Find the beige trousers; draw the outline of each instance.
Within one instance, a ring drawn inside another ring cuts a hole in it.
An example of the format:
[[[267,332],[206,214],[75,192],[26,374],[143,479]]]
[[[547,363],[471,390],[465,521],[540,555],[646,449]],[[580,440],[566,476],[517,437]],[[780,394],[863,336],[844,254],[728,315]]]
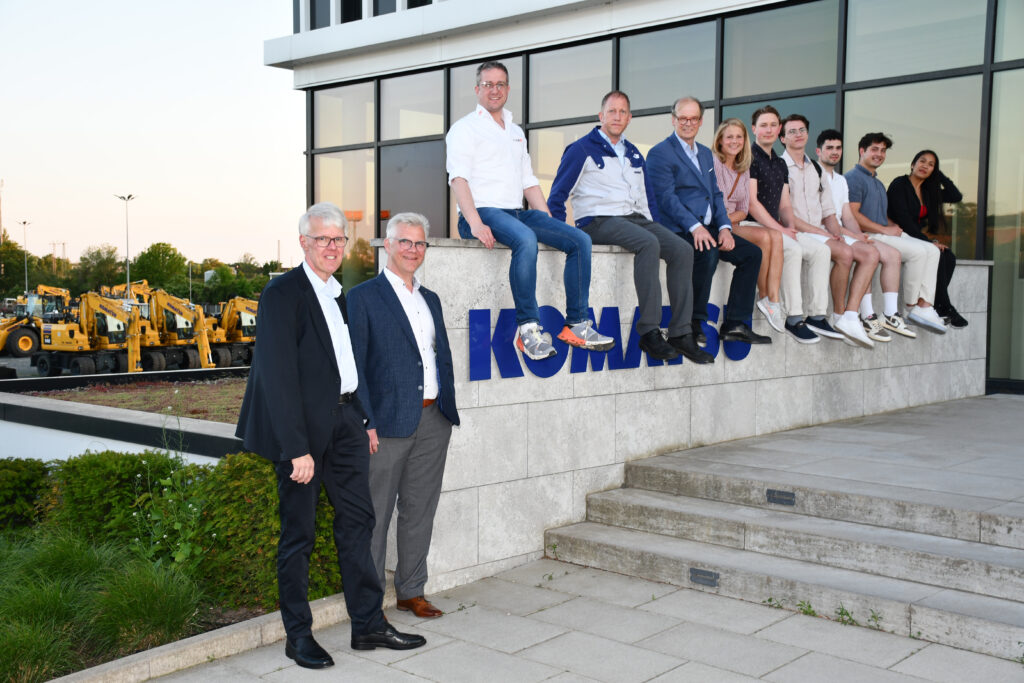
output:
[[[937,271],[941,252],[936,246],[928,242],[914,238],[905,233],[898,237],[871,233],[870,238],[897,249],[900,253],[903,265],[902,280],[902,290],[905,306],[915,306],[919,298],[930,304],[934,303],[936,288]]]
[[[780,291],[787,316],[821,316],[826,314],[828,304],[829,276],[831,265],[831,253],[828,246],[811,235],[798,232],[796,240],[784,235],[782,236],[784,259]],[[801,274],[803,264],[806,264],[806,272],[807,292],[802,291]],[[806,314],[803,310],[806,301]]]

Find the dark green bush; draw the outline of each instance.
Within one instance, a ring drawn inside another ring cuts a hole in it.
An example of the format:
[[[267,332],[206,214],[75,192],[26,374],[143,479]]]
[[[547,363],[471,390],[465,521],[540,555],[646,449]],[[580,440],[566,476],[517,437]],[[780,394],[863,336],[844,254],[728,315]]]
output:
[[[46,626],[29,624],[19,620],[1,620],[0,625],[0,680],[24,682],[47,681],[71,671],[77,666],[78,658],[74,651],[72,641],[63,634]]]
[[[162,452],[148,452],[134,454],[107,451],[96,453],[88,453],[53,464],[50,488],[45,497],[46,517],[44,521],[48,526],[73,531],[91,540],[129,542],[138,535],[138,520],[132,516],[140,497],[182,464],[180,459]]]
[[[48,464],[35,459],[5,458],[0,460],[0,529],[9,529],[32,525],[37,521],[37,503],[47,484]]]

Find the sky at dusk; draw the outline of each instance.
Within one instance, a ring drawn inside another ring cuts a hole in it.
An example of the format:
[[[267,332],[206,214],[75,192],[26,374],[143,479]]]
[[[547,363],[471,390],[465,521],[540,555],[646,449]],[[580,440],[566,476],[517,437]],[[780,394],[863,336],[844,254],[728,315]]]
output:
[[[263,65],[263,41],[292,33],[291,0],[176,0],[170,3],[129,0],[72,1],[0,0],[0,179],[4,180],[1,220],[13,241],[23,242],[21,220],[28,220],[27,245],[32,255],[50,254],[56,241],[75,262],[88,246],[113,244],[122,258],[125,252],[125,205],[113,195],[137,195],[129,206],[129,245],[132,258],[153,242],[169,242],[191,260],[213,257],[233,263],[249,252],[261,263],[277,258],[278,242],[285,267],[300,262],[296,222],[304,207],[304,95],[292,89],[292,72]]]

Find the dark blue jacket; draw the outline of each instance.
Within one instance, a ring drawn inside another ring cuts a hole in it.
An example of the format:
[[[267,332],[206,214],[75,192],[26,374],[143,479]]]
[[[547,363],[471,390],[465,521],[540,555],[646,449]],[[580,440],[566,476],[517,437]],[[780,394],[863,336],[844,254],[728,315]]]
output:
[[[731,224],[715,174],[712,154],[709,148],[698,143],[697,147],[700,170],[696,168],[683,149],[674,132],[650,150],[648,157],[648,166],[658,203],[661,224],[679,233],[687,233],[694,224],[703,222],[708,206],[712,209],[711,224],[707,226],[710,233],[717,236],[719,227]]]

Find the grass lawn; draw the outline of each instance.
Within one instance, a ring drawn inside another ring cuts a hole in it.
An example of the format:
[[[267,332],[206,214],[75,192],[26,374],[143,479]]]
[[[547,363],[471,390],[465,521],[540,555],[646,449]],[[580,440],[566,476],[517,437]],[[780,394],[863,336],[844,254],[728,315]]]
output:
[[[246,378],[226,378],[208,381],[185,383],[157,382],[144,382],[122,385],[99,385],[87,388],[42,392],[26,392],[31,395],[75,402],[152,412],[232,424],[236,423],[246,384]]]

